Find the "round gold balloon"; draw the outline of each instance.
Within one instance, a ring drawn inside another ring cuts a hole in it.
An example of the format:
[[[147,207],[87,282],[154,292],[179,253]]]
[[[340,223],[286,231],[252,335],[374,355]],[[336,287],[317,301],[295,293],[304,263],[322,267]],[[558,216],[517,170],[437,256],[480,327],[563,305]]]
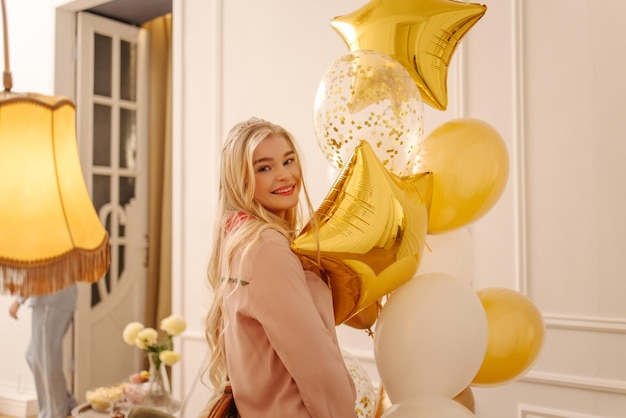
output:
[[[326,274],[332,291],[336,324],[341,324],[413,277],[418,267],[425,240],[433,177],[428,173],[400,178],[386,170],[377,157],[368,142],[362,141],[355,149],[352,156],[316,212],[319,224],[319,237],[307,226],[295,240],[291,248],[308,264],[317,263],[318,241],[321,255],[321,270]]]
[[[319,145],[329,162],[336,168],[342,169],[351,156],[356,146],[363,140],[368,141],[385,168],[396,175],[412,174],[413,161],[417,154],[417,145],[423,135],[423,104],[419,90],[407,70],[399,63],[386,55],[371,51],[356,51],[343,56],[334,62],[324,75],[319,85],[314,105],[314,126]]]
[[[344,322],[344,324],[353,328],[358,329],[368,330],[373,326],[377,319],[382,308],[382,305],[380,301],[376,301],[359,312],[354,315],[350,318]]]
[[[433,172],[433,194],[428,229],[428,234],[437,234],[465,226],[481,217],[495,205],[505,188],[509,171],[508,151],[502,138],[494,127],[478,119],[463,118],[450,121],[439,126],[419,144],[418,156],[416,160],[416,172]]]
[[[330,25],[341,35],[351,51],[366,50],[376,51],[388,55],[403,65],[410,73],[420,90],[423,101],[438,110],[445,110],[447,106],[447,75],[450,62],[457,45],[473,26],[486,12],[486,6],[478,4],[451,0],[421,0],[417,1],[397,0],[372,0],[350,14],[334,18]]]
[[[534,363],[538,357],[543,345],[545,330],[545,324],[541,313],[529,299],[520,293],[510,289],[502,288],[487,288],[476,291],[486,313],[488,328],[488,342],[485,357],[478,372],[472,381],[472,385],[479,386],[483,385],[488,386],[506,383],[524,374]]]

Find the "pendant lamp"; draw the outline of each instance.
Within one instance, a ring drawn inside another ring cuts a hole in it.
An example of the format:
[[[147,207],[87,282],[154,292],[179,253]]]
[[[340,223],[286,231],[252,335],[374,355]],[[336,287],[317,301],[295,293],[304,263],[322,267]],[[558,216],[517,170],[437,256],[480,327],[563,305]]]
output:
[[[75,121],[75,105],[67,97],[47,96],[35,93],[11,93],[12,77],[9,69],[7,24],[5,0],[2,0],[5,71],[3,75],[4,91],[0,93],[0,293],[16,294],[25,297],[49,294],[65,288],[77,282],[96,282],[104,276],[110,263],[109,239],[92,203],[84,180],[78,154]]]

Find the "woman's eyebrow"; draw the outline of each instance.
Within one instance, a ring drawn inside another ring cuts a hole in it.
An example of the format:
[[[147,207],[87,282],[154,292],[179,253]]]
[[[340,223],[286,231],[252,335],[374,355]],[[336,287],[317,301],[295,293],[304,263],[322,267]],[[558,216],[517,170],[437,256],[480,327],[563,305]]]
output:
[[[262,162],[270,162],[274,160],[272,157],[263,157],[258,159],[253,162],[253,165],[255,165]],[[289,150],[284,154],[283,158],[290,156],[295,154],[295,151],[293,150]]]
[[[262,162],[266,162],[273,161],[273,158],[269,157],[263,157],[258,159],[253,162],[253,165],[255,165]]]

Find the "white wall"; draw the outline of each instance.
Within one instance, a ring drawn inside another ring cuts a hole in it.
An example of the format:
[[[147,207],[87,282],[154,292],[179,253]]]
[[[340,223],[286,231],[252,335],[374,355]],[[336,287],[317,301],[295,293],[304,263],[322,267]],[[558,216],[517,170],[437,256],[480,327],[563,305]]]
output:
[[[54,94],[54,39],[55,7],[65,2],[58,0],[31,0],[27,2],[18,0],[6,0],[9,36],[10,64],[13,75],[13,92],[36,92],[50,95]],[[4,47],[0,45],[0,51]]]
[[[8,312],[13,297],[3,294],[0,298],[0,328],[3,334],[7,336],[5,341],[11,341],[11,344],[4,343],[0,345],[0,395],[14,391],[23,392],[34,393],[34,389],[32,376],[25,359],[25,355],[28,342],[30,335],[30,325],[31,317],[30,310],[26,308],[20,310],[18,314],[19,320],[17,321],[9,317]]]

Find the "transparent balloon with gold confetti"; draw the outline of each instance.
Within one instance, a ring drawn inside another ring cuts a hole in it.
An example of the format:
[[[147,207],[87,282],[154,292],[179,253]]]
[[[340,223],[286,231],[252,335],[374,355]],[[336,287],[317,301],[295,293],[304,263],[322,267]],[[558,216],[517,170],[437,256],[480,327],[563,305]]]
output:
[[[398,62],[389,56],[375,51],[359,50],[342,56],[331,65],[320,82],[314,104],[314,127],[320,148],[332,166],[339,169],[343,168],[357,145],[364,140],[370,144],[385,168],[395,174],[401,176],[413,174],[413,163],[417,154],[417,147],[423,136],[423,104],[419,89],[409,72]]]
[[[347,368],[354,382],[357,394],[355,404],[355,410],[358,418],[373,418],[376,412],[378,397],[377,391],[369,375],[363,365],[357,360],[355,356],[343,349],[342,354]]]

